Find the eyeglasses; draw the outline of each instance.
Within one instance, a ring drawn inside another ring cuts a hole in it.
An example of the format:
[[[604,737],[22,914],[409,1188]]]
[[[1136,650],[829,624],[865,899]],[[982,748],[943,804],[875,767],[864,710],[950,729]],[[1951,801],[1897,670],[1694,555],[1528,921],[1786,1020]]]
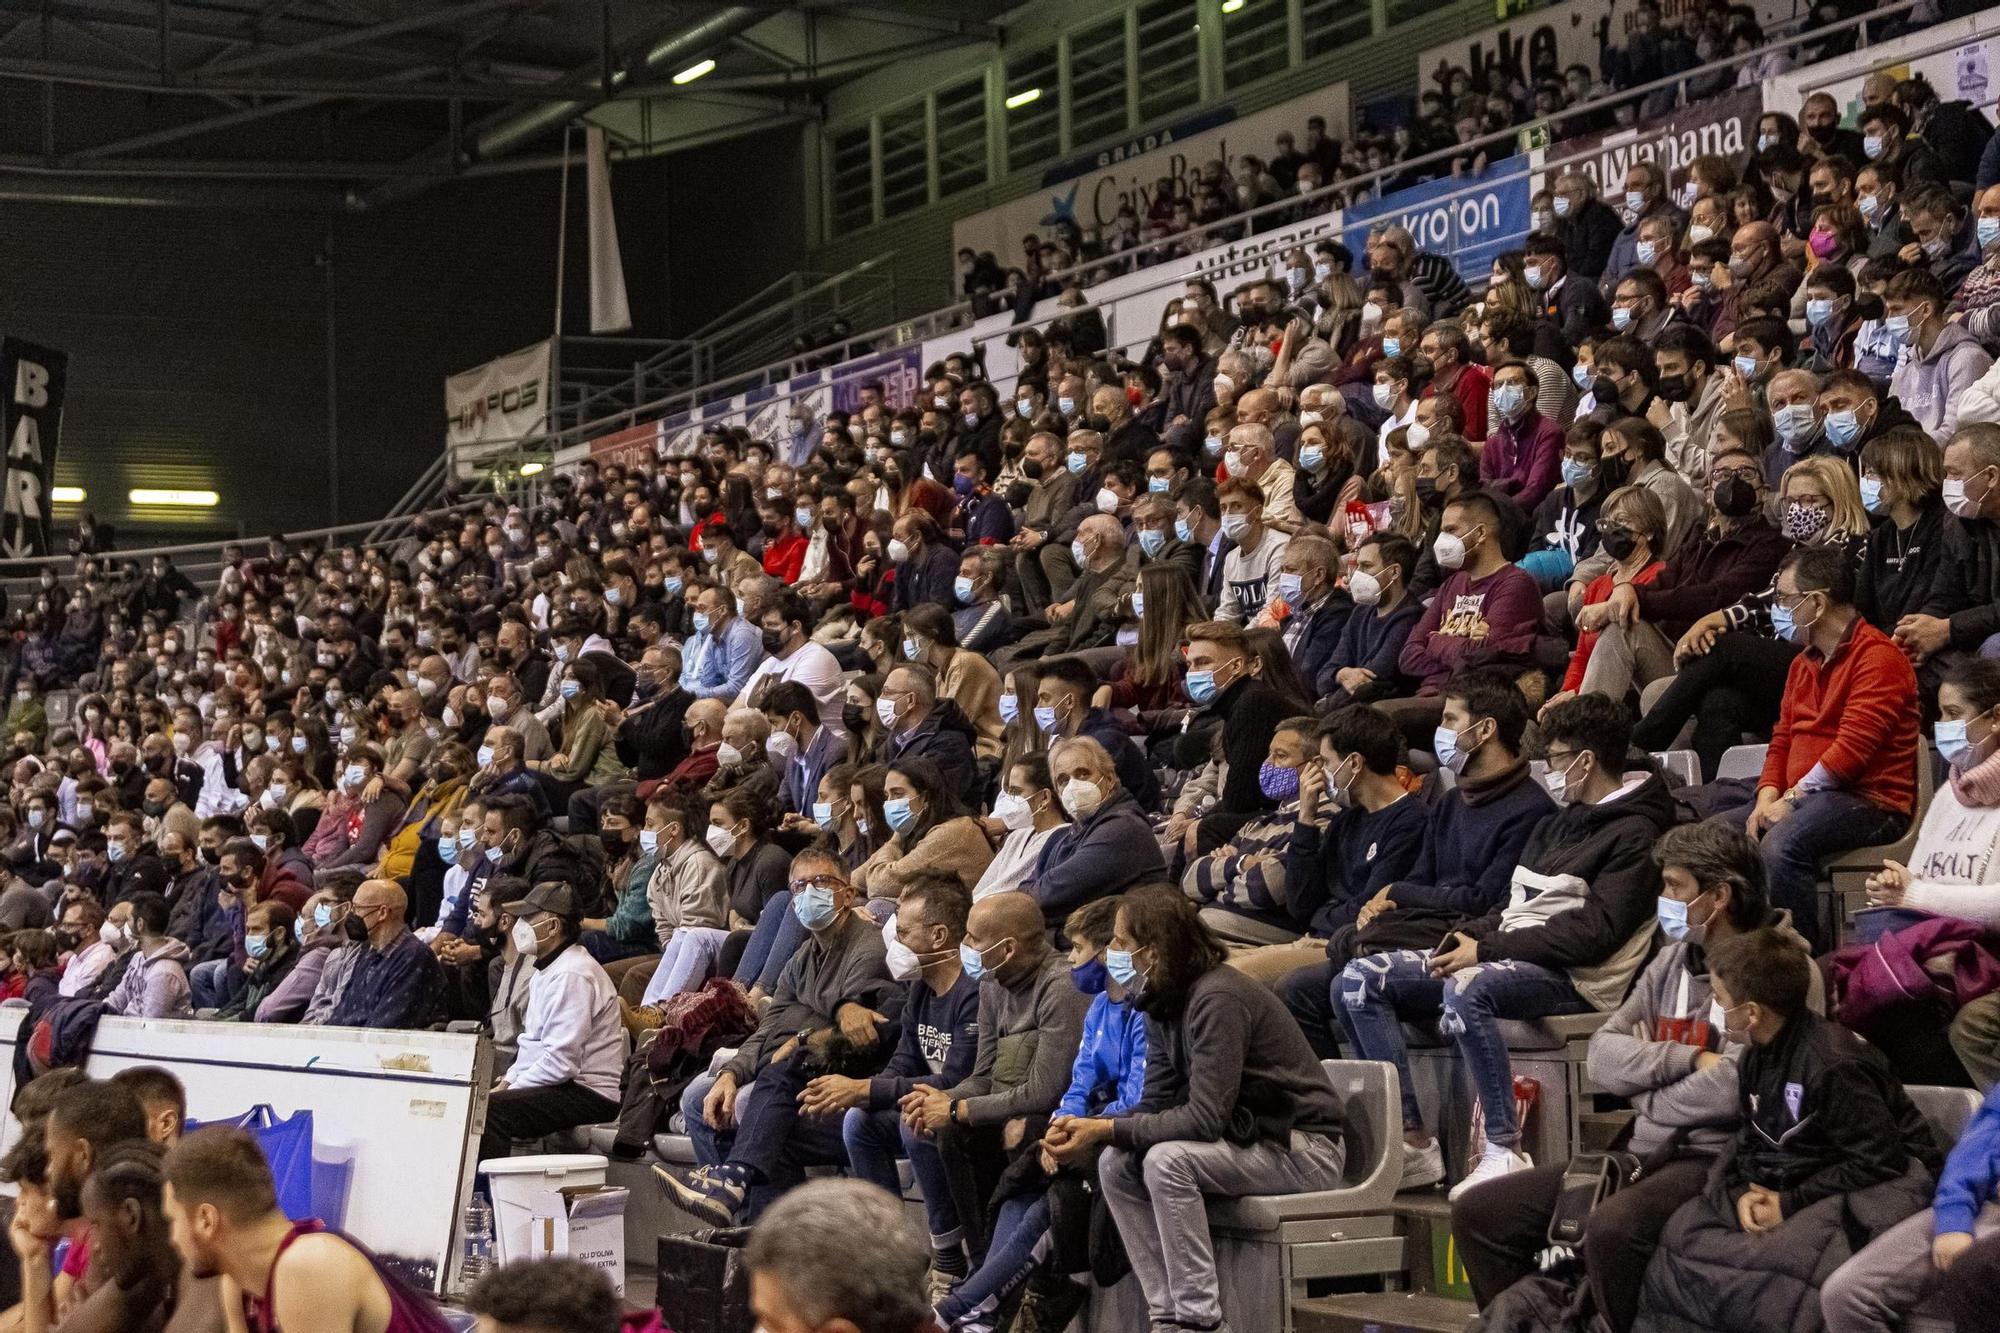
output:
[[[1734,468],[1721,468],[1715,469],[1712,475],[1719,481],[1733,478],[1754,483],[1760,479],[1762,473],[1755,467],[1749,466]]]
[[[794,879],[789,882],[789,888],[795,895],[812,888],[838,889],[848,887],[848,882],[838,876],[827,874],[801,879]]]

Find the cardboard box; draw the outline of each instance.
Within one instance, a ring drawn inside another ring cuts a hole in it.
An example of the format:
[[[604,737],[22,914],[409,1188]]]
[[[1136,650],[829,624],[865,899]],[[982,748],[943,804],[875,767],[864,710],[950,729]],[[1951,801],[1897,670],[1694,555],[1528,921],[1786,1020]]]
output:
[[[569,1257],[603,1270],[621,1299],[625,1292],[625,1251],[623,1221],[629,1191],[620,1186],[588,1185],[562,1188],[550,1201],[558,1205],[530,1219],[530,1258]]]

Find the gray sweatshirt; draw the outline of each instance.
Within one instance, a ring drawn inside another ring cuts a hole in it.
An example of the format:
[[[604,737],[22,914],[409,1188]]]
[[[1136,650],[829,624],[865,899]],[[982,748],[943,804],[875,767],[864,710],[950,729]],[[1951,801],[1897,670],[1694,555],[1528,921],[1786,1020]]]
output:
[[[966,1101],[965,1117],[972,1125],[996,1125],[1021,1116],[1050,1113],[1066,1091],[1090,1000],[1073,985],[1066,956],[1050,951],[1036,969],[1007,985],[989,975],[980,982],[977,1047],[972,1075],[946,1093],[952,1100]]]
[[[904,988],[889,977],[882,929],[866,913],[852,909],[823,934],[810,933],[780,973],[773,997],[757,1028],[720,1072],[731,1074],[739,1087],[748,1085],[764,1065],[789,1039],[834,1025],[836,1009],[851,999],[893,1020],[899,1015]]]
[[[1689,1151],[1715,1154],[1734,1137],[1738,1119],[1737,1063],[1742,1047],[1725,1041],[1720,1030],[1710,1023],[1712,993],[1704,955],[1696,944],[1668,940],[1641,973],[1625,999],[1590,1040],[1587,1068],[1591,1082],[1603,1091],[1629,1098],[1638,1114],[1629,1150],[1643,1157],[1662,1147],[1678,1131]],[[1814,1012],[1824,1012],[1823,980],[1817,966],[1813,969],[1809,1004]],[[1775,913],[1773,924],[1805,950],[1806,942],[1791,929],[1788,914]],[[1705,1050],[1722,1054],[1722,1062],[1698,1073],[1695,1060]]]

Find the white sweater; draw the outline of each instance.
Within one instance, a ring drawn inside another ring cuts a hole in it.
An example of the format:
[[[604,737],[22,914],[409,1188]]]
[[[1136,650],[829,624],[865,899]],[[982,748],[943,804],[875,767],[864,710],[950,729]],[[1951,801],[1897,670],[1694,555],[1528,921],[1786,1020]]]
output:
[[[580,944],[572,944],[546,966],[534,970],[516,1058],[507,1078],[510,1088],[538,1088],[574,1083],[615,1101],[619,1097],[624,1053],[624,1036],[617,995],[603,969]]]
[[[1911,880],[1902,905],[1918,910],[1970,920],[1992,928],[2000,928],[2000,832],[2000,807],[1981,808],[1962,805],[1950,783],[1939,784],[1921,825],[1909,865]]]

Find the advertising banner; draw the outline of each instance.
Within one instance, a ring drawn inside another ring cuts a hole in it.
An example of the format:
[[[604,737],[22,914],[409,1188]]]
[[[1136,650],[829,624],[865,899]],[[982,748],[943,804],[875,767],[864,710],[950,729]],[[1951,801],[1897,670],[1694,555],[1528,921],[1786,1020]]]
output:
[[[447,378],[445,386],[446,442],[455,462],[464,463],[495,452],[546,429],[553,358],[552,340],[544,341]]]
[[[616,464],[627,469],[648,467],[655,457],[658,444],[665,438],[664,423],[659,420],[610,433],[591,440],[588,445],[589,457],[601,466]]]
[[[0,338],[0,375],[6,386],[4,426],[7,443],[4,509],[0,507],[0,553],[12,559],[50,553],[51,494],[66,388],[67,354],[12,337]]]
[[[1086,232],[1108,226],[1126,201],[1143,217],[1150,206],[1160,178],[1171,178],[1178,196],[1206,161],[1219,158],[1232,169],[1236,154],[1248,152],[1269,161],[1277,133],[1289,131],[1302,148],[1307,117],[1324,116],[1329,137],[1346,139],[1351,107],[1348,83],[1342,81],[1247,116],[1238,116],[1233,107],[1217,107],[1190,119],[1094,153],[1076,156],[1052,166],[1044,175],[1043,189],[962,219],[954,223],[954,247],[993,252],[1003,265],[1018,262],[1020,237],[1072,220]]]
[[[1666,168],[1672,180],[1698,156],[1716,154],[1740,158],[1747,145],[1754,143],[1757,122],[1763,111],[1763,95],[1755,89],[1730,91],[1674,113],[1671,117],[1639,127],[1578,136],[1555,144],[1547,150],[1543,159],[1552,165],[1582,156],[1582,162],[1570,162],[1592,176],[1606,195],[1615,198],[1623,190],[1626,170],[1637,161],[1652,161]],[[1543,177],[1558,174],[1553,166]]]
[[[1345,244],[1358,260],[1364,253],[1369,226],[1385,222],[1398,223],[1410,230],[1420,250],[1453,256],[1455,269],[1469,282],[1489,275],[1495,254],[1516,246],[1530,228],[1530,156],[1517,155],[1488,166],[1483,172],[1422,183],[1383,199],[1356,204],[1344,210]]]

